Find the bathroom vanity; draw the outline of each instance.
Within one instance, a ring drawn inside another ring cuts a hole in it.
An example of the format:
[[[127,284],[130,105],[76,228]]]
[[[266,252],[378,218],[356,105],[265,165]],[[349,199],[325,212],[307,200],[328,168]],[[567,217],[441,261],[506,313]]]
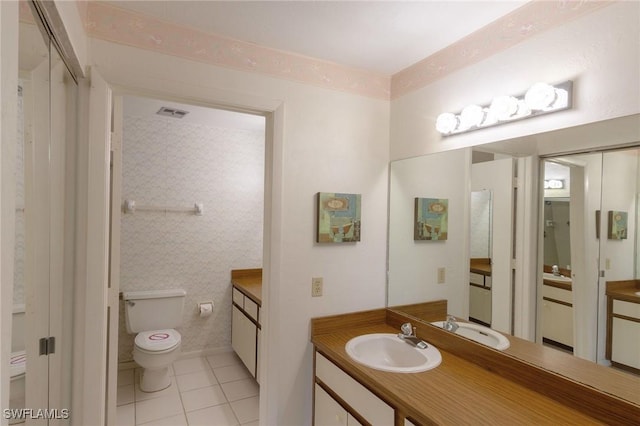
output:
[[[232,347],[236,353],[256,380],[259,376],[259,353],[261,329],[260,320],[262,285],[262,269],[231,270],[232,296]]]
[[[637,395],[640,379],[581,359],[575,368],[576,357],[508,336],[516,352],[526,352],[558,365],[559,374],[547,368],[512,356],[508,351],[500,352],[478,344],[392,309],[380,309],[370,311],[312,319],[311,340],[314,346],[314,425],[340,424],[349,425],[365,424],[398,426],[444,424],[635,424],[640,417],[640,399]],[[437,348],[442,356],[442,364],[428,371],[404,374],[377,370],[355,362],[347,353],[345,346],[353,337],[374,333],[397,333],[404,322],[411,322],[416,328],[417,336]],[[446,316],[446,301],[433,310],[421,309],[423,321],[442,321]],[[578,368],[589,383],[571,378],[569,369]]]
[[[607,306],[607,329],[606,358],[610,360],[614,366],[640,374],[640,280],[629,280],[625,281],[609,281],[606,286]]]
[[[490,326],[491,322],[492,308],[492,299],[491,290],[492,278],[491,259],[487,258],[472,258],[470,261],[470,280],[469,295],[470,301],[469,312],[469,316],[472,321],[480,323],[484,325]]]
[[[542,315],[542,336],[544,342],[558,346],[568,351],[572,351],[574,346],[573,325],[573,306],[572,283],[571,279],[564,276],[555,276],[550,273],[544,273],[543,280],[542,294],[543,298]]]

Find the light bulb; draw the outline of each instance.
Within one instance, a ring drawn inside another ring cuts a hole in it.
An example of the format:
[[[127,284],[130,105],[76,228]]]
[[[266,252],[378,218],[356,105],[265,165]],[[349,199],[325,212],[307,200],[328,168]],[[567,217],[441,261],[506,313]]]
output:
[[[490,106],[490,110],[497,120],[502,121],[511,119],[514,114],[518,111],[518,100],[511,96],[501,96],[494,98]]]
[[[556,91],[554,87],[545,83],[536,83],[525,94],[524,100],[531,110],[543,110],[551,106],[556,100]]]
[[[456,130],[459,121],[457,115],[450,113],[442,113],[437,117],[436,124],[436,128],[438,132],[445,134],[451,133]]]
[[[463,109],[460,115],[460,121],[459,130],[466,130],[472,127],[479,127],[483,120],[485,114],[482,107],[475,105],[469,105]]]

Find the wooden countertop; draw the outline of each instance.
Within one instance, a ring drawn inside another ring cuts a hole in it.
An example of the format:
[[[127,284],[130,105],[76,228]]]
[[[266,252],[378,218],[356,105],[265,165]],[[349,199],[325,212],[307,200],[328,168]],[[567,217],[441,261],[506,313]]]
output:
[[[572,291],[572,284],[571,282],[559,281],[547,278],[543,278],[543,284],[546,285],[553,287],[559,288],[565,290]]]
[[[510,347],[504,351],[507,355],[511,355],[521,360],[551,371],[555,373],[617,397],[632,402],[640,407],[640,377],[626,373],[616,369],[595,363],[555,349],[510,335],[504,335],[510,340]]]
[[[260,306],[261,306],[262,281],[262,268],[253,269],[231,270],[231,283],[246,296],[248,297]]]
[[[539,346],[538,353],[534,348],[535,344],[521,339],[511,340],[512,352],[499,352],[390,309],[379,310],[312,319],[312,342],[320,352],[382,399],[394,406],[405,416],[412,418],[420,424],[636,424],[640,416],[640,398],[637,391],[640,387],[640,378]],[[346,353],[344,348],[347,341],[356,335],[381,332],[396,333],[402,323],[408,321],[417,327],[417,336],[439,348],[443,358],[442,364],[435,369],[421,373],[405,374],[383,372],[355,363]],[[520,354],[530,351],[528,359]],[[431,316],[428,321],[436,320]]]
[[[396,333],[397,329],[383,322],[344,328],[340,331],[312,336],[312,341],[320,352],[387,402],[401,410],[404,414],[421,424],[538,424],[604,424],[595,419],[525,387],[517,384],[441,349],[442,363],[437,368],[421,373],[405,374],[382,372],[353,362],[344,349],[348,340],[359,335],[371,333]]]
[[[470,272],[479,274],[487,276],[491,276],[492,273],[491,268],[491,263],[490,259],[486,258],[472,258],[470,261]]]
[[[606,284],[606,295],[613,298],[634,303],[640,303],[640,296],[635,293],[640,291],[640,280],[625,280],[623,281],[608,281]]]

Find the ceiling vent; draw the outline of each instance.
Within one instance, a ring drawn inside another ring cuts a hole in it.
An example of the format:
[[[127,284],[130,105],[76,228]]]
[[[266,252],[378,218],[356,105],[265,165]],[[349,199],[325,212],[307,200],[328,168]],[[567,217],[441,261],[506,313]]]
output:
[[[158,115],[166,116],[176,118],[182,118],[189,113],[188,111],[167,107],[161,107],[157,112]]]

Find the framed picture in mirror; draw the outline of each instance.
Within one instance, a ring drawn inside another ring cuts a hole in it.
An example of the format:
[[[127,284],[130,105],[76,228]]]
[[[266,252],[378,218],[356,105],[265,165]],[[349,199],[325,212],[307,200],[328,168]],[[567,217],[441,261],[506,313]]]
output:
[[[448,232],[448,199],[422,198],[415,198],[415,205],[414,236],[414,240],[429,240],[433,241],[440,240],[447,240]]]
[[[619,211],[608,211],[608,239],[617,240],[627,239],[628,221],[627,223],[628,217],[627,212]]]

